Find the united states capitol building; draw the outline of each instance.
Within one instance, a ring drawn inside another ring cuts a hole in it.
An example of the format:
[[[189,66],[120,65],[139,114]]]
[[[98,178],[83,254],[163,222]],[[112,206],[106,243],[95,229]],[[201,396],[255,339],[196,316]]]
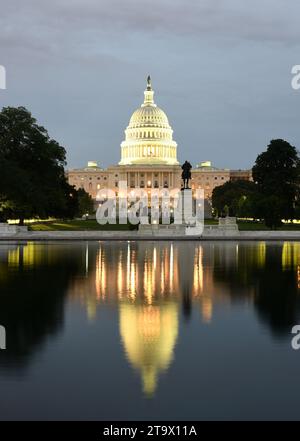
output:
[[[125,131],[125,139],[121,144],[121,159],[119,163],[104,169],[94,161],[90,161],[85,168],[68,170],[68,177],[69,183],[78,189],[83,187],[95,200],[99,190],[109,188],[118,193],[119,181],[127,181],[128,191],[137,188],[150,189],[154,188],[161,189],[165,188],[172,189],[181,188],[181,166],[177,158],[177,144],[173,137],[173,131],[165,112],[154,103],[154,93],[149,75],[144,93],[144,102],[132,115]],[[192,178],[190,184],[192,190],[202,187],[206,199],[210,200],[214,188],[221,185],[230,180],[251,180],[251,170],[238,170],[220,169],[213,167],[210,161],[200,162],[200,163],[192,169]]]

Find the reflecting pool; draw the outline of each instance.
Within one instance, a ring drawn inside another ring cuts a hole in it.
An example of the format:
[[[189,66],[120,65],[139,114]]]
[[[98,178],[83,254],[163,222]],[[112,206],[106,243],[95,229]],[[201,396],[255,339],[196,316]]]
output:
[[[0,243],[0,325],[6,329],[6,350],[0,350],[0,419],[26,419],[137,420],[266,419],[298,419],[300,356],[300,351],[291,349],[292,327],[300,322],[300,242],[229,242],[165,241],[105,242]]]

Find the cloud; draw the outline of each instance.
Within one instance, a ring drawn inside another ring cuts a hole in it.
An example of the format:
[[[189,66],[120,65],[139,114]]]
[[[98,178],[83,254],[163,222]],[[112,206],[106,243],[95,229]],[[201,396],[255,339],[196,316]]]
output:
[[[298,125],[294,115],[298,114],[299,98],[290,94],[290,67],[299,62],[300,29],[298,22],[300,11],[300,0],[253,0],[249,2],[238,0],[50,0],[11,0],[0,7],[0,64],[7,67],[8,89],[0,95],[1,105],[25,105],[51,131],[51,135],[67,146],[71,162],[79,166],[89,158],[98,158],[107,164],[117,162],[119,158],[119,147],[128,118],[141,99],[146,75],[152,73],[158,104],[165,108],[174,127],[175,138],[179,144],[178,154],[184,150],[188,156],[198,162],[203,158],[217,159],[220,165],[239,167],[251,163],[256,153],[261,150],[260,143],[280,131],[285,135],[294,134],[295,145],[299,136]],[[283,122],[281,112],[287,115]]]
[[[90,39],[92,33],[99,35],[103,33],[121,36],[125,33],[143,33],[150,34],[188,36],[211,38],[237,38],[263,41],[267,40],[291,44],[298,43],[300,35],[300,28],[298,24],[298,19],[300,12],[300,5],[298,0],[289,0],[287,8],[287,0],[253,0],[247,3],[239,0],[98,0],[53,0],[49,2],[38,0],[29,0],[22,3],[16,0],[11,0],[1,7],[0,30],[1,41],[4,45],[10,42],[21,45],[25,42],[34,50],[39,49],[44,51],[46,46],[51,49],[51,44],[63,46],[72,40],[77,40],[81,34],[82,41],[86,40],[84,34],[88,34]]]

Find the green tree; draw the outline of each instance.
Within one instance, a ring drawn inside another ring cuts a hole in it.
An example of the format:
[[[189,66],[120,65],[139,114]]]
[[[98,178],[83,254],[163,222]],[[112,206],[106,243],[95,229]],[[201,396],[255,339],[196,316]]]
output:
[[[25,218],[34,217],[43,217],[56,216],[67,212],[73,188],[67,183],[64,169],[66,154],[65,149],[54,140],[50,138],[45,128],[38,125],[36,120],[26,108],[22,107],[15,108],[6,106],[0,113],[0,215],[2,220],[12,217],[19,220],[22,225]]]
[[[212,202],[213,208],[217,211],[220,216],[231,215],[229,216],[250,217],[254,217],[254,210],[252,200],[253,200],[253,196],[256,192],[256,185],[252,182],[241,180],[237,181],[229,181],[221,186],[215,187],[212,194]]]
[[[299,188],[300,166],[300,161],[297,150],[286,141],[281,139],[277,139],[271,141],[266,150],[257,157],[253,170],[253,180],[257,183],[259,194],[259,199],[257,205],[258,216],[264,218],[266,225],[272,228],[278,227],[281,223],[281,219],[293,219],[295,215],[295,207]]]
[[[78,210],[77,214],[78,216],[82,216],[85,214],[92,214],[94,211],[94,205],[92,197],[83,189],[78,189],[77,193],[78,199]]]

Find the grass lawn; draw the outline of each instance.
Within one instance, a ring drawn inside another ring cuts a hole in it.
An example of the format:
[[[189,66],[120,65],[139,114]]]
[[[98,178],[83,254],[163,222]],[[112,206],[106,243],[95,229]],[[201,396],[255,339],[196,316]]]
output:
[[[240,231],[265,231],[270,230],[270,228],[266,227],[264,223],[263,222],[245,221],[241,221],[238,221],[238,226]],[[290,223],[288,224],[283,224],[280,228],[279,226],[278,231],[295,231],[300,230],[300,224],[294,224]]]
[[[122,225],[119,224],[113,225],[108,224],[104,225],[99,225],[96,220],[71,220],[69,221],[57,220],[55,221],[47,221],[35,222],[28,225],[30,231],[84,231],[88,230],[109,231],[127,231],[136,229],[138,227],[130,224]],[[239,230],[244,231],[259,231],[270,230],[262,222],[244,221],[240,220],[238,223]],[[289,231],[296,230],[300,230],[300,224],[284,224],[277,230],[284,230]],[[205,225],[218,225],[218,220],[210,219],[205,221]]]
[[[98,224],[96,220],[72,220],[68,221],[58,220],[56,221],[48,221],[36,222],[29,225],[29,230],[32,231],[79,231],[96,230],[107,231],[111,230],[116,231],[125,231],[132,230],[136,229],[136,226],[130,224],[120,225],[119,224],[113,225],[109,224],[103,225]]]

